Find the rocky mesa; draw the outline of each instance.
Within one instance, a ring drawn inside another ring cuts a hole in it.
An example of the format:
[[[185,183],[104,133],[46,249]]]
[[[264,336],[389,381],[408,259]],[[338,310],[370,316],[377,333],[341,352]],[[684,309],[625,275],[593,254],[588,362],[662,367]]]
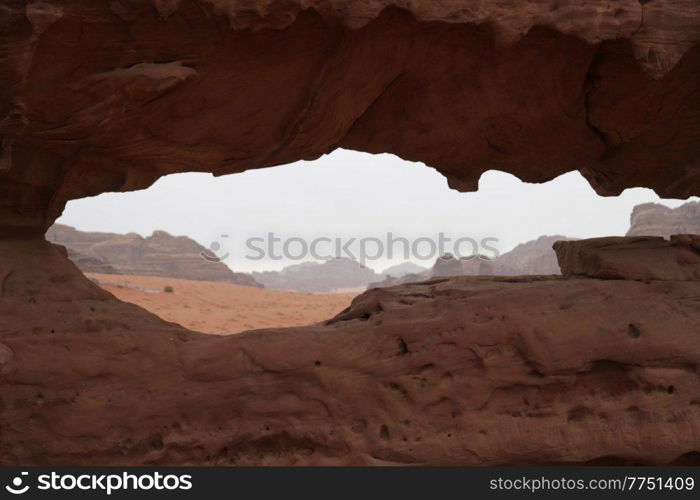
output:
[[[660,236],[668,239],[673,234],[700,234],[700,202],[688,202],[676,208],[671,208],[655,203],[648,203],[636,206],[633,210],[630,220],[630,228],[626,236]]]
[[[248,286],[262,287],[251,276],[244,273],[235,273],[223,262],[208,260],[201,255],[208,255],[207,249],[188,237],[182,236],[173,236],[164,231],[156,231],[150,236],[145,238],[135,233],[123,234],[79,231],[69,226],[55,224],[46,233],[47,240],[64,246],[68,249],[68,255],[83,272],[130,274],[220,282],[228,282]]]

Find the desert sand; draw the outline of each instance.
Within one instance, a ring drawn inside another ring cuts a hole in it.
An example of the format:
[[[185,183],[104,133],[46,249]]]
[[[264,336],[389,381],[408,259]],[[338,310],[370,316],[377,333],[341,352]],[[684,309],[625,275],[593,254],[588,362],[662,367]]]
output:
[[[87,273],[88,278],[99,280],[100,286],[120,299],[140,306],[168,321],[177,323],[189,329],[205,333],[230,334],[252,329],[309,325],[333,317],[349,305],[355,294],[334,293],[330,294],[315,294],[253,288],[234,284],[132,275],[118,275]],[[173,288],[173,293],[163,292],[166,285]]]

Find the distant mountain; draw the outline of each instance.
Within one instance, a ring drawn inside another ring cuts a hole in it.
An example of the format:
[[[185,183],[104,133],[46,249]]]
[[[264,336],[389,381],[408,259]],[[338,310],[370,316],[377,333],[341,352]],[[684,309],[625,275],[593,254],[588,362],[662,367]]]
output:
[[[207,250],[189,237],[173,236],[163,231],[156,231],[149,237],[145,238],[135,233],[123,234],[79,231],[72,227],[56,223],[46,233],[47,240],[65,246],[68,250],[68,257],[84,272],[93,272],[115,274],[132,274],[206,281],[227,282],[247,286],[262,287],[251,276],[243,273],[235,273],[222,262],[209,262],[200,255]]]
[[[429,269],[419,273],[412,273],[399,277],[388,276],[380,281],[370,283],[367,287],[368,289],[377,288],[382,288],[396,286],[409,283],[418,283],[430,279],[432,270]]]
[[[358,262],[345,258],[327,260],[323,263],[313,262],[307,262],[286,267],[280,271],[253,272],[252,277],[267,288],[297,291],[301,292],[318,293],[328,292],[339,289],[364,287],[382,277],[369,268],[362,267]]]
[[[468,258],[458,258],[448,253],[438,258],[432,268],[431,273],[431,278],[440,277],[467,276],[484,275],[494,274],[493,269],[494,269],[493,262],[489,259],[483,256],[475,256]]]
[[[565,236],[556,235],[554,236],[542,236],[536,240],[530,241],[519,245],[509,252],[506,253],[494,260],[495,270],[495,274],[500,275],[544,275],[561,274],[556,255],[552,247],[556,241],[568,241],[573,239]]]
[[[114,274],[121,274],[118,270],[100,258],[92,257],[79,253],[72,249],[67,248],[68,257],[82,272],[86,273],[91,272],[91,273]]]
[[[393,277],[398,278],[404,276],[408,274],[415,274],[420,273],[428,269],[409,261],[399,264],[388,267],[381,274],[387,277]]]
[[[638,205],[633,209],[630,220],[630,228],[626,236],[661,236],[668,239],[672,234],[700,234],[700,202],[688,202],[674,209],[655,203],[647,203]]]
[[[416,282],[440,276],[471,275],[544,275],[561,274],[556,255],[552,247],[556,241],[567,241],[573,239],[560,235],[543,236],[535,240],[518,245],[514,249],[491,261],[480,262],[469,261],[465,262],[458,259],[438,259],[432,269],[399,277],[392,277],[370,284],[370,287],[378,287],[393,286],[410,282]],[[635,206],[631,214],[629,231],[626,236],[659,236],[667,238],[675,234],[700,234],[700,202],[689,202],[674,209],[655,203],[647,203]]]
[[[498,275],[502,276],[515,275],[542,275],[561,274],[555,253],[552,247],[553,242],[572,239],[564,236],[543,236],[535,240],[517,246],[511,251],[506,253],[495,259],[480,258],[460,259],[448,254],[438,258],[432,268],[421,272],[408,274],[401,277],[387,277],[383,280],[371,283],[369,288],[376,288],[399,285],[407,283],[424,281],[428,279],[440,277],[485,275]]]

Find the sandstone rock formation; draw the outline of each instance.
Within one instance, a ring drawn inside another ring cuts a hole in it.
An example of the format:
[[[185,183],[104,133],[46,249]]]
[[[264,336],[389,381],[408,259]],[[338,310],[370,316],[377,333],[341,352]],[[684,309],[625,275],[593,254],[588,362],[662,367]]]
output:
[[[674,234],[700,234],[700,202],[689,202],[674,209],[655,203],[648,203],[635,206],[630,219],[630,228],[626,236],[659,236],[667,238]]]
[[[288,266],[280,271],[251,272],[252,278],[267,288],[314,293],[321,293],[344,289],[363,288],[373,281],[378,279],[379,275],[369,268],[361,265],[356,261],[346,258],[338,258],[320,262],[306,262]]]
[[[611,237],[555,243],[554,247],[563,274],[569,276],[585,276],[603,279],[650,280],[700,280],[700,235],[673,235],[669,241],[661,237]]]
[[[676,463],[700,462],[699,280],[603,280],[586,277],[504,278],[440,278],[421,284],[366,292],[344,313],[322,325],[221,337],[192,333],[112,297],[82,276],[62,251],[41,238],[69,200],[105,192],[144,189],[163,175],[186,170],[224,174],[315,158],[338,147],[395,154],[436,167],[457,190],[474,190],[483,171],[501,169],[530,182],[542,182],[578,168],[600,194],[612,195],[632,186],[650,187],[664,197],[700,195],[700,9],[696,0],[507,0],[501,1],[295,0],[272,2],[233,0],[13,0],[0,5],[0,458],[2,464],[373,464]],[[675,245],[655,243],[623,253],[649,260],[657,249],[662,262],[689,256],[692,240]],[[639,268],[597,248],[595,253],[626,274]],[[596,274],[598,263],[572,259],[576,273]]]
[[[36,240],[0,241],[0,280],[3,294],[0,303],[0,463],[5,464],[156,464],[283,465],[326,464],[389,465],[402,464],[455,465],[625,463],[641,464],[698,463],[700,444],[700,358],[698,281],[643,281],[553,277],[488,278],[476,277],[442,278],[419,284],[369,291],[355,299],[351,307],[326,323],[299,328],[263,330],[226,337],[198,334],[165,322],[134,305],[122,303],[83,277],[56,246]]]
[[[68,256],[84,272],[133,274],[207,281],[216,281],[229,282],[246,286],[262,287],[251,276],[244,273],[234,273],[225,263],[203,259],[201,254],[208,250],[192,239],[182,236],[173,236],[164,231],[156,231],[146,239],[135,233],[123,234],[79,231],[72,227],[56,223],[46,233],[47,240],[65,246],[68,250]]]
[[[647,186],[664,196],[685,197],[700,193],[697,167],[700,139],[698,77],[700,70],[700,11],[695,0],[614,0],[604,3],[594,0],[400,2],[396,0],[326,0],[275,2],[224,0],[163,1],[159,0],[12,0],[0,9],[0,136],[1,233],[39,236],[52,224],[68,200],[113,191],[143,189],[167,173],[196,170],[224,174],[318,157],[340,146],[370,152],[391,152],[410,160],[423,161],[441,171],[455,189],[475,190],[481,173],[492,168],[507,171],[529,182],[542,182],[578,168],[601,194],[616,194],[631,186]]]
[[[367,288],[379,288],[419,282],[435,277],[454,276],[493,275],[502,276],[533,275],[552,275],[561,274],[556,255],[552,246],[556,241],[567,241],[571,239],[564,236],[543,236],[537,239],[517,246],[512,250],[492,260],[476,259],[461,260],[449,255],[438,258],[432,268],[421,272],[406,274],[402,276],[387,276],[384,280],[371,283]]]

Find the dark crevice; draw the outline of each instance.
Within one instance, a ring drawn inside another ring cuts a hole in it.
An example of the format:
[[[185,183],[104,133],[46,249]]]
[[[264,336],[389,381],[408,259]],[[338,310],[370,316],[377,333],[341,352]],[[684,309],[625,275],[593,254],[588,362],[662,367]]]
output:
[[[600,48],[597,53],[592,59],[584,80],[584,97],[583,101],[585,114],[585,121],[586,125],[601,141],[607,150],[610,145],[605,133],[594,124],[591,118],[592,104],[592,98],[602,78],[596,74],[602,58]]]
[[[398,355],[403,355],[410,354],[410,351],[407,344],[403,338],[404,337],[398,337],[398,344],[399,346]]]
[[[628,335],[632,338],[638,338],[641,336],[641,332],[637,326],[631,323],[628,326]]]

